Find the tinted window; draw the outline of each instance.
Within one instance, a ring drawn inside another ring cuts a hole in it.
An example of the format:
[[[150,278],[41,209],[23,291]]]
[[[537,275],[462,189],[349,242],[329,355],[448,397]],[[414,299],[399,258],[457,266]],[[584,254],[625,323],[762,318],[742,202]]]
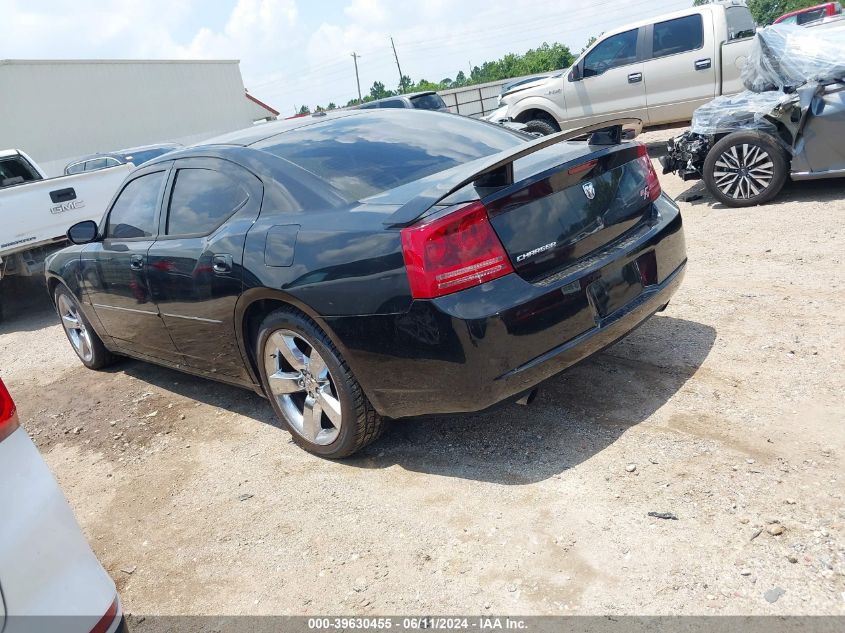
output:
[[[747,7],[741,6],[732,6],[726,8],[726,17],[728,29],[728,39],[733,40],[745,38],[754,36],[756,29],[756,24],[750,11]]]
[[[637,42],[638,28],[608,38],[600,43],[585,57],[583,77],[587,77],[599,75],[612,68],[632,63],[637,61]]]
[[[379,103],[377,102],[369,102],[363,104],[358,107],[361,109],[375,109],[379,108]]]
[[[403,101],[398,99],[382,101],[379,105],[382,108],[391,108],[395,109],[400,108],[405,108],[406,106]]]
[[[798,16],[796,15],[792,15],[778,22],[780,24],[797,24],[798,20]]]
[[[655,24],[653,28],[653,57],[656,58],[681,53],[698,49],[703,46],[703,22],[700,13]]]
[[[222,173],[206,169],[180,169],[177,173],[175,182],[171,193],[166,233],[170,235],[209,234],[226,219],[246,202],[248,194],[240,185]]]
[[[797,15],[797,23],[801,25],[820,20],[827,16],[827,12],[826,7],[822,6]]]
[[[115,202],[109,215],[106,236],[112,238],[129,238],[150,237],[155,234],[156,214],[160,192],[165,180],[166,172],[158,172],[142,176],[130,182],[123,190]]]
[[[398,113],[377,110],[315,124],[280,134],[252,145],[288,160],[327,181],[349,201],[362,199],[438,172],[524,143],[526,139],[501,127],[462,117],[420,112]]]
[[[68,175],[80,173],[84,170],[85,162],[78,162],[80,163],[73,164],[67,167],[65,171]]]
[[[424,95],[412,98],[411,101],[415,108],[420,109],[438,110],[446,107],[446,104],[440,96],[436,94],[430,94],[428,95]]]
[[[22,156],[14,156],[9,158],[0,159],[0,187],[4,187],[37,180],[41,180],[41,176],[34,170]]]
[[[94,171],[106,168],[108,166],[106,158],[100,158],[98,159],[90,160],[85,163],[85,167],[84,171]]]

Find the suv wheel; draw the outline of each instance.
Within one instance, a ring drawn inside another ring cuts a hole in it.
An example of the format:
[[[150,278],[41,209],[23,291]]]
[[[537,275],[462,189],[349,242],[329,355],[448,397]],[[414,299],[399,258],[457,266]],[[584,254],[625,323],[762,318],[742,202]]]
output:
[[[329,338],[309,317],[289,309],[278,309],[265,318],[259,331],[256,351],[263,387],[277,416],[287,425],[295,442],[307,451],[323,457],[336,459],[350,455],[380,437],[386,422],[372,407],[352,373]]]

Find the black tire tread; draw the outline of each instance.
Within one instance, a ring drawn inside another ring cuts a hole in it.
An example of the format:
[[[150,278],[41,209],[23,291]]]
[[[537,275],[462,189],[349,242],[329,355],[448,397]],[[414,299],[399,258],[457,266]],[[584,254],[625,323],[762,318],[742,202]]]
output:
[[[545,136],[557,133],[559,131],[548,121],[544,119],[536,118],[525,122],[526,128],[525,132],[534,132],[539,133]]]
[[[357,413],[355,421],[355,440],[353,445],[342,452],[332,455],[333,459],[348,457],[375,441],[383,434],[387,426],[388,420],[375,411],[345,360],[331,340],[314,320],[301,311],[292,306],[279,308],[269,313],[262,321],[259,331],[264,331],[265,323],[285,315],[293,315],[306,322],[324,345],[330,350],[337,360],[343,372],[342,378],[347,384],[350,390],[354,408]],[[261,351],[256,349],[256,358],[260,358]],[[299,439],[296,433],[291,431],[295,440]],[[257,348],[258,339],[254,342]]]

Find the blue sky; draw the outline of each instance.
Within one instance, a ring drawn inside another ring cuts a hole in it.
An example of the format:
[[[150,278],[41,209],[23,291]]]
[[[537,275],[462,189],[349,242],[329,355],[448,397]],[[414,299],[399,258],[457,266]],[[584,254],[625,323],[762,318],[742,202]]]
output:
[[[566,0],[417,0],[410,2],[384,0],[144,0],[0,0],[0,58],[68,58],[239,59],[245,85],[253,94],[288,115],[300,104],[344,104],[357,94],[351,51],[362,54],[359,65],[363,93],[378,79],[393,88],[399,80],[388,38],[394,36],[404,75],[437,81],[509,52],[521,52],[547,41],[562,41],[577,54],[590,36],[626,23],[690,6],[693,0],[596,0],[589,2]]]

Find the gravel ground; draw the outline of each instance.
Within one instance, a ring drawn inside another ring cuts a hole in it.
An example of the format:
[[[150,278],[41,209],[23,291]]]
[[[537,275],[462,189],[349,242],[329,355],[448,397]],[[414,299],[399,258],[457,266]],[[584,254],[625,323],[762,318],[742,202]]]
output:
[[[22,420],[54,471],[94,549],[118,585],[127,612],[138,614],[450,614],[845,614],[845,505],[843,501],[845,302],[842,259],[844,207],[842,181],[793,184],[771,205],[747,210],[724,209],[707,196],[682,204],[690,262],[686,281],[668,309],[622,341],[545,384],[532,407],[507,406],[491,413],[398,422],[358,457],[338,464],[318,459],[296,448],[260,396],[128,359],[105,372],[88,372],[77,362],[38,284],[7,285],[7,320],[0,325],[0,373],[16,399]],[[670,175],[660,179],[672,197],[701,190]],[[677,520],[649,515],[670,512]]]

